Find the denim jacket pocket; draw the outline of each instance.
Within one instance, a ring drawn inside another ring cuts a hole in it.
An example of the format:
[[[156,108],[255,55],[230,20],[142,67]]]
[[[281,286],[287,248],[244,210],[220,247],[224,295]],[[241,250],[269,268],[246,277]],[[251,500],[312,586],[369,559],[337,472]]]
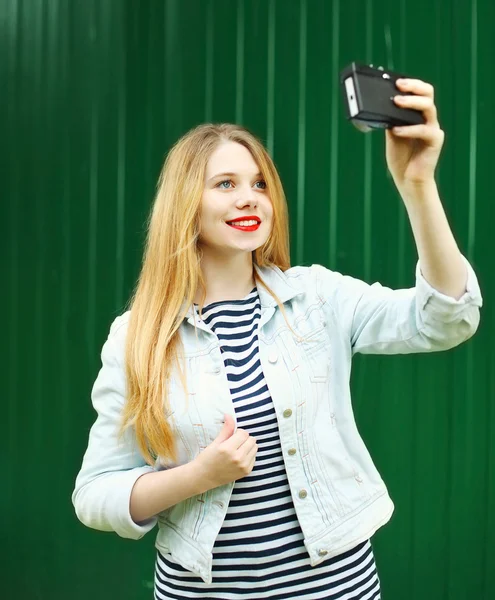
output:
[[[329,340],[323,327],[321,330],[310,336],[306,336],[303,341],[297,342],[302,351],[308,367],[308,371],[311,381],[324,383],[328,381],[329,375],[330,358],[329,349]]]

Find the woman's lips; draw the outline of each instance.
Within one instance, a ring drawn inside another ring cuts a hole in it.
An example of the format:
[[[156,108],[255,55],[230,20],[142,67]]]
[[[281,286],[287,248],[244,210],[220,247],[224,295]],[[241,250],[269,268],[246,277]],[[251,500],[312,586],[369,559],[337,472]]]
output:
[[[235,229],[246,232],[250,232],[255,231],[260,227],[260,223],[257,223],[253,225],[247,226],[241,226],[234,223],[227,223],[228,226]]]
[[[260,227],[261,221],[259,217],[254,215],[246,215],[232,220],[226,221],[227,225],[235,229],[246,232],[251,232],[255,231]]]

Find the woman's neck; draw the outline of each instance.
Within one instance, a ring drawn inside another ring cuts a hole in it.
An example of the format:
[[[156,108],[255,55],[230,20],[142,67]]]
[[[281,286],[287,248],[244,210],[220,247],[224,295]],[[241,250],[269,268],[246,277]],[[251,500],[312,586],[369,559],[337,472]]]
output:
[[[223,300],[239,300],[245,298],[253,288],[255,284],[254,278],[252,257],[250,253],[243,253],[235,257],[223,258],[216,258],[214,260],[204,255],[202,259],[201,267],[206,287],[206,296],[204,305]],[[200,289],[196,294],[194,302],[199,304],[200,298]]]

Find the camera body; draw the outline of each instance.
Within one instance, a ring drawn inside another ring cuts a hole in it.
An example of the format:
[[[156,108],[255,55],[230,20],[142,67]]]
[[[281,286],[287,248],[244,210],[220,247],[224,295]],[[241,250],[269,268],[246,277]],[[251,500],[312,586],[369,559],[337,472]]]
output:
[[[387,129],[397,126],[422,124],[426,121],[421,111],[398,107],[392,99],[397,95],[408,95],[396,88],[396,79],[408,77],[381,67],[376,68],[354,62],[340,72],[340,80],[348,119],[360,130],[365,132],[377,129]]]

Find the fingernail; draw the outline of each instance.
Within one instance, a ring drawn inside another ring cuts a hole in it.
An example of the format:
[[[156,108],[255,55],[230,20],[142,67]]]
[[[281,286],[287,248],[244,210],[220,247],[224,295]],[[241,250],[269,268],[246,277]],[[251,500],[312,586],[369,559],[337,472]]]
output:
[[[398,133],[399,134],[403,132],[404,130],[404,128],[400,127],[394,127],[393,130],[394,133]]]

